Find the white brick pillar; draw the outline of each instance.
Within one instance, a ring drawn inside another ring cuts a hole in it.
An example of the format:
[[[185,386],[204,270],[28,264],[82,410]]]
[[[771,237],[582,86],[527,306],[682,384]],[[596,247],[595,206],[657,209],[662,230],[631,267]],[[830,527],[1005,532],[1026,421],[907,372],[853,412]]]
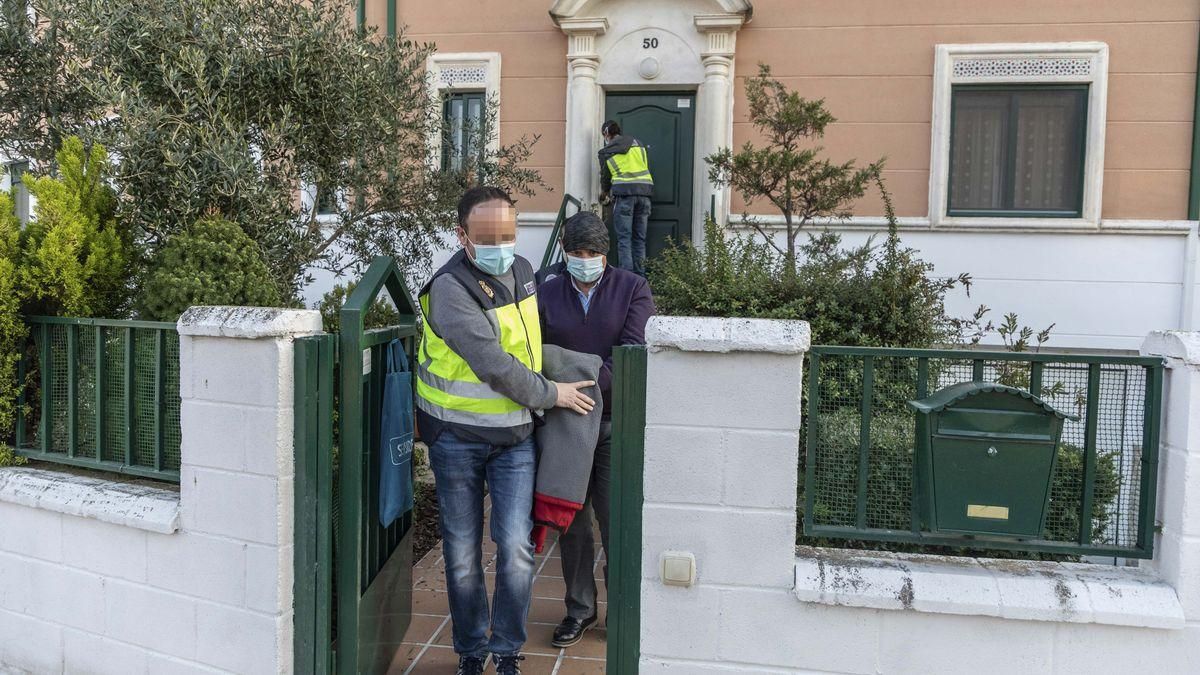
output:
[[[317,311],[237,307],[192,307],[180,318],[181,468],[181,535],[190,542],[184,554],[202,577],[180,581],[193,586],[208,577],[233,587],[221,596],[222,603],[200,607],[196,614],[196,659],[229,671],[252,673],[292,672],[293,493],[294,477],[293,440],[293,339],[322,331]],[[198,556],[210,557],[210,564],[194,560]]]
[[[721,603],[743,599],[730,589],[750,587],[790,593],[794,579],[797,480],[803,357],[809,346],[809,327],[806,322],[656,316],[647,328],[648,355],[645,451],[641,647],[644,668],[656,659],[716,660],[731,626],[721,623]],[[664,552],[692,553],[696,563],[696,583],[690,587],[665,586],[660,574],[660,559]]]
[[[1162,578],[1175,588],[1188,622],[1200,622],[1200,332],[1164,331],[1151,333],[1144,341],[1141,350],[1142,355],[1163,357],[1167,360],[1163,398],[1164,411],[1160,450],[1157,520],[1163,524],[1161,534],[1157,536],[1154,559]]]

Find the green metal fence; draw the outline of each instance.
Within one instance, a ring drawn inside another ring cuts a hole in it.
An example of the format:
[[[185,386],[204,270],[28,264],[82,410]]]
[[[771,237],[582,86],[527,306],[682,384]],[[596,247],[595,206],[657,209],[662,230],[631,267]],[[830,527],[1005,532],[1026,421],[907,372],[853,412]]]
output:
[[[802,431],[803,534],[808,537],[1061,554],[1148,558],[1152,556],[1163,370],[1161,358],[1062,354],[868,348],[817,346],[810,352],[805,427]],[[1030,391],[1057,408],[1080,417],[1065,424],[1052,479],[1047,523],[1040,539],[942,535],[936,537],[924,531],[917,495],[923,490],[913,464],[918,419],[906,403],[962,381],[998,382]]]
[[[21,383],[15,439],[18,453],[34,459],[172,481],[179,480],[180,450],[179,341],[174,323],[50,317],[26,317],[33,343],[19,363],[18,378]]]

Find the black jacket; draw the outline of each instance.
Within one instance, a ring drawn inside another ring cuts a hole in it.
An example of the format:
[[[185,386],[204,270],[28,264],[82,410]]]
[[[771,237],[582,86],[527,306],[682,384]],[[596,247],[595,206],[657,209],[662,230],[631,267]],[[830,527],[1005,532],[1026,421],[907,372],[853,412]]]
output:
[[[619,134],[597,152],[600,166],[601,190],[602,194],[611,192],[612,196],[653,196],[653,186],[642,184],[619,184],[615,186],[612,183],[612,177],[607,162],[610,157],[627,152],[635,143],[643,145],[633,137]]]

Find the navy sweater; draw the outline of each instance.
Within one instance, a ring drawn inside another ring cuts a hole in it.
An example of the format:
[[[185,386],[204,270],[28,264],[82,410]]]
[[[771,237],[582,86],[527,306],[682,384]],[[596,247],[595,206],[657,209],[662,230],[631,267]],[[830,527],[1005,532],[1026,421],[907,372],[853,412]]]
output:
[[[629,271],[610,266],[605,269],[602,280],[592,293],[586,316],[569,274],[559,274],[539,286],[537,294],[544,343],[556,345],[570,350],[598,355],[604,359],[598,381],[604,400],[603,419],[609,419],[611,410],[612,350],[615,346],[644,344],[646,322],[655,312],[652,295],[645,279]]]

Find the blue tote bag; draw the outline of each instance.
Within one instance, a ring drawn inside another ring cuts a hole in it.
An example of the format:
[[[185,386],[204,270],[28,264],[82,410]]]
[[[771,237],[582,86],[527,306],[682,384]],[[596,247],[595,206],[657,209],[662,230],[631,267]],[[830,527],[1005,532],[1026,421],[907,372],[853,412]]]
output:
[[[413,508],[412,454],[414,433],[412,384],[411,373],[408,369],[408,360],[401,341],[397,339],[385,346],[386,352],[380,440],[380,496],[379,509],[381,526],[387,527],[397,518]]]

